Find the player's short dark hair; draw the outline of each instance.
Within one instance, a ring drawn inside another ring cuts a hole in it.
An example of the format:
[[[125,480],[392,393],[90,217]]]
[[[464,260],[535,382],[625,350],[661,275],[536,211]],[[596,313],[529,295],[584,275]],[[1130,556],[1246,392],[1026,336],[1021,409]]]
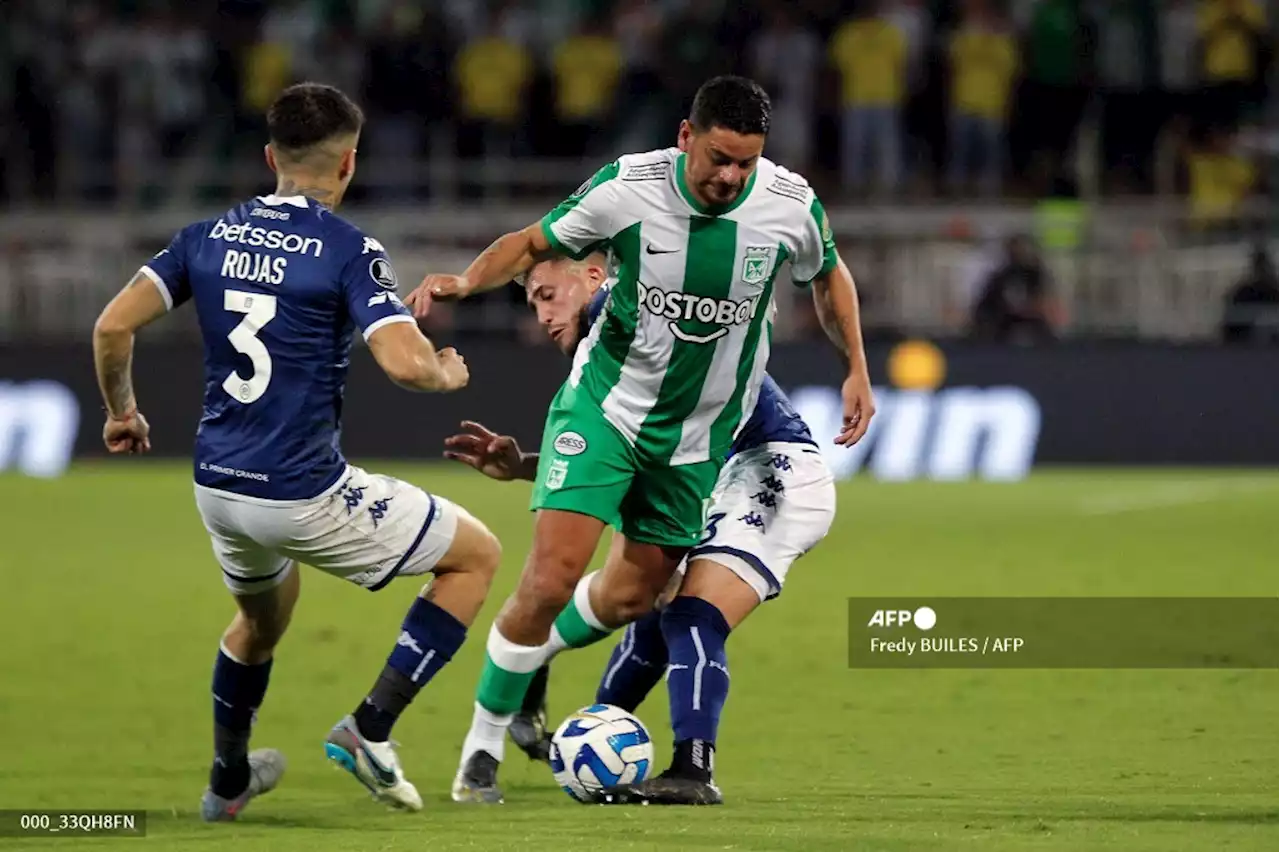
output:
[[[363,114],[357,105],[340,90],[332,86],[314,83],[299,83],[283,90],[267,111],[267,124],[270,141],[276,147],[286,152],[301,154],[319,144],[338,137],[354,135],[361,130],[364,120]]]
[[[689,120],[695,131],[701,133],[718,126],[742,135],[767,135],[770,126],[771,104],[768,94],[757,82],[744,77],[727,75],[713,78],[705,82],[696,93],[690,113]]]

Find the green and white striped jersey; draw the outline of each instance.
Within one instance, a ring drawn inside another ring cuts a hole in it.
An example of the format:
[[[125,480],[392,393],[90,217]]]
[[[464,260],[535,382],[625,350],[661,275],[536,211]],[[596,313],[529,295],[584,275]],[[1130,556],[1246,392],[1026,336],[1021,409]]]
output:
[[[673,148],[625,156],[604,167],[541,221],[545,236],[557,250],[579,258],[598,248],[611,251],[611,274],[617,278],[608,302],[577,351],[569,381],[578,402],[597,407],[644,458],[677,466],[724,457],[755,402],[767,363],[774,315],[773,284],[779,268],[789,259],[793,281],[802,286],[833,269],[838,262],[826,214],[805,179],[763,158],[736,202],[714,210],[699,203],[684,182],[684,154]]]

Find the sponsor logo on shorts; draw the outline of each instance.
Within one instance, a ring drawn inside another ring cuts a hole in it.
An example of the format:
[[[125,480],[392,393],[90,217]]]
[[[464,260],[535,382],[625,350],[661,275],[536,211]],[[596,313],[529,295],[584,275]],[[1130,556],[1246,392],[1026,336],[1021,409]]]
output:
[[[560,434],[553,443],[553,447],[557,453],[567,456],[576,456],[586,451],[588,445],[586,439],[578,433],[573,431],[567,431]]]
[[[556,490],[563,486],[568,470],[568,462],[561,460],[553,460],[550,465],[545,480],[545,487],[550,490]]]

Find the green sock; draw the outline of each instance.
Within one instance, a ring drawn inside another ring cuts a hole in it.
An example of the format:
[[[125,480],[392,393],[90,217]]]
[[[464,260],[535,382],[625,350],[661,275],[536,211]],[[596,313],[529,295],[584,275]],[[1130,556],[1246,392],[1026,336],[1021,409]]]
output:
[[[529,684],[537,670],[545,661],[547,655],[546,646],[534,647],[522,646],[506,641],[495,624],[491,629],[487,645],[485,663],[476,693],[476,701],[489,712],[502,715],[514,713],[519,710]]]
[[[476,693],[476,699],[485,709],[498,714],[512,714],[519,710],[534,672],[511,672],[500,667],[488,654]]]
[[[570,648],[584,648],[608,637],[613,630],[605,627],[591,609],[588,591],[592,575],[588,574],[580,580],[571,599],[554,621],[554,632],[558,634],[564,645]],[[552,643],[556,642],[553,635]]]

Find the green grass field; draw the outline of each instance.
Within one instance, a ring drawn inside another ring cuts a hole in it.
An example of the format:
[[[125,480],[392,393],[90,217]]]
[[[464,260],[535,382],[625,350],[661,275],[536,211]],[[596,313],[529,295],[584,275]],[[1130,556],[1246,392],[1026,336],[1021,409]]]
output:
[[[236,825],[205,826],[197,816],[211,751],[209,677],[219,634],[232,611],[193,504],[187,465],[124,461],[82,466],[55,482],[0,476],[6,535],[0,554],[0,656],[0,808],[144,808],[151,812],[147,839],[1,839],[0,848],[101,847],[282,852],[332,850],[732,849],[737,850],[1275,850],[1277,843],[1277,671],[854,671],[846,662],[846,598],[862,594],[1277,596],[1277,484],[1275,472],[1052,472],[1018,485],[850,483],[842,486],[836,530],[797,566],[782,598],[759,611],[729,643],[733,683],[717,758],[726,807],[694,810],[582,807],[568,800],[543,768],[510,753],[503,773],[508,803],[494,810],[455,805],[447,799],[491,617],[513,583],[529,540],[526,486],[492,483],[469,471],[431,466],[371,465],[458,500],[488,522],[504,541],[508,557],[491,599],[463,650],[422,695],[396,730],[405,767],[428,801],[421,814],[388,813],[324,760],[320,743],[329,727],[356,704],[379,671],[416,584],[406,579],[373,596],[307,569],[295,625],[281,648],[254,743],[282,748],[292,762],[281,789],[253,804]],[[552,715],[558,718],[589,702],[609,648],[603,645],[559,659],[552,676]],[[662,689],[639,712],[655,735],[663,764],[671,741]]]

